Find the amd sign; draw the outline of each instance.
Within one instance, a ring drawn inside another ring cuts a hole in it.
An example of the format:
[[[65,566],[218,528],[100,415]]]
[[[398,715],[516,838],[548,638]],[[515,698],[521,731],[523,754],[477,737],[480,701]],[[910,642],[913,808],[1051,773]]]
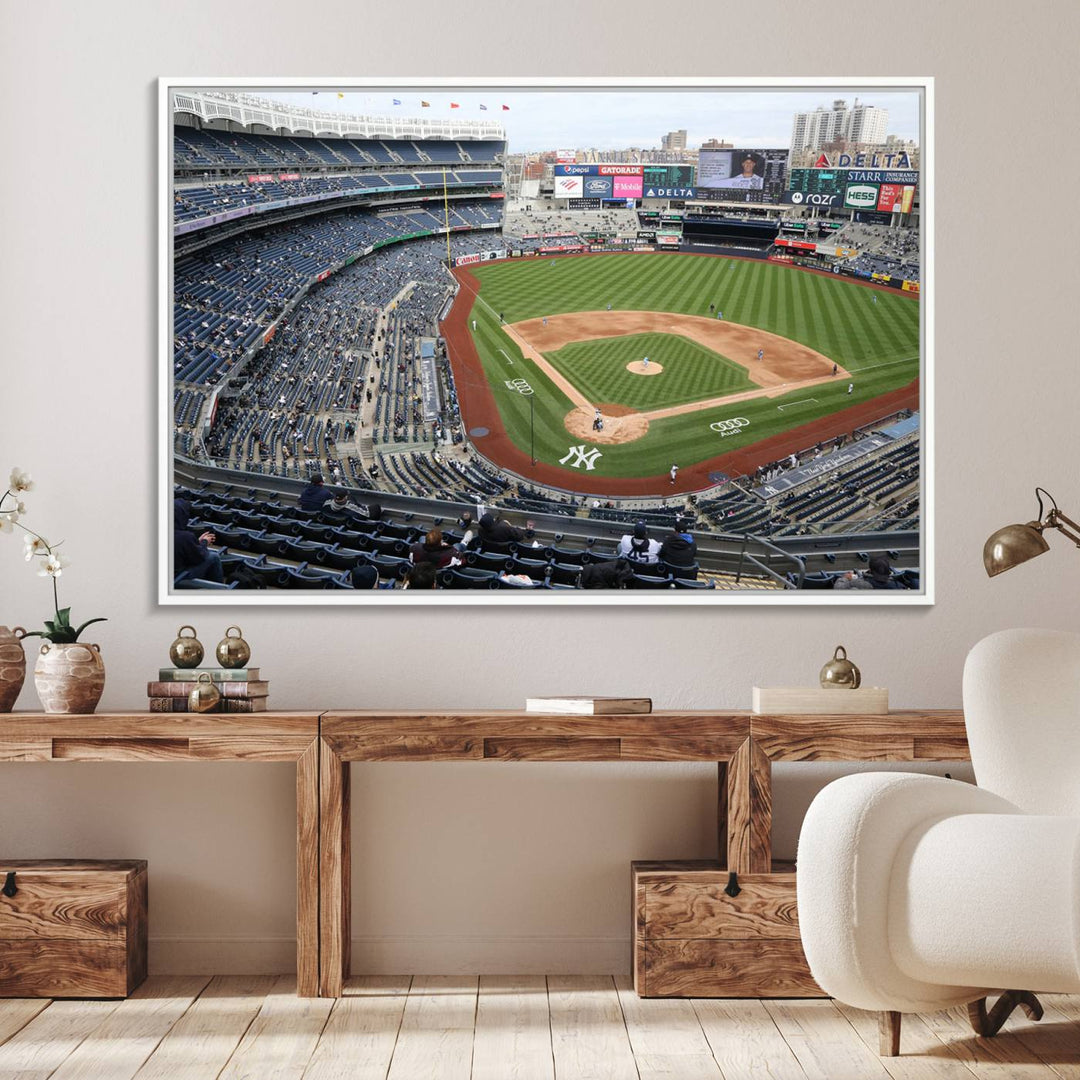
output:
[[[798,205],[832,207],[838,205],[841,198],[839,194],[809,193],[798,191],[784,191],[781,197],[782,202]]]

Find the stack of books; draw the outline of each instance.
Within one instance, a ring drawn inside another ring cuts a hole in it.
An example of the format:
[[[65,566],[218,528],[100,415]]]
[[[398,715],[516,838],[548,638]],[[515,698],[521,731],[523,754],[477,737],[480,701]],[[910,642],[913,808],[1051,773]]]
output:
[[[222,698],[214,712],[247,713],[267,711],[269,681],[260,680],[260,668],[161,668],[158,680],[148,682],[149,708],[151,712],[188,712],[188,696],[202,674],[208,674]]]

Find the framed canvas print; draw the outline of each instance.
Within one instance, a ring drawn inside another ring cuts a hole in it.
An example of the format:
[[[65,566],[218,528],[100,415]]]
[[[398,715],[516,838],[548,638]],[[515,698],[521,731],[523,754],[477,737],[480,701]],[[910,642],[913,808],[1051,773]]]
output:
[[[932,603],[933,80],[415,80],[160,80],[160,602],[170,604],[923,604]]]

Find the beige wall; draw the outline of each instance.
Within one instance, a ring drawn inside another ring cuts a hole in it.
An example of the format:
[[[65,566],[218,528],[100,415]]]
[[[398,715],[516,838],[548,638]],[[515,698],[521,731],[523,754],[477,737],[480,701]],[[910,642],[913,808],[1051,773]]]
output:
[[[964,652],[985,633],[1010,625],[1072,626],[1080,562],[1063,543],[1041,561],[991,583],[980,570],[980,544],[994,526],[1032,513],[1031,487],[1040,481],[1075,512],[1078,401],[1076,219],[1066,200],[1078,183],[1080,111],[1072,69],[1080,8],[1063,0],[1021,4],[912,0],[897,8],[834,2],[658,5],[625,0],[601,20],[602,4],[543,3],[511,15],[510,5],[410,3],[403,48],[388,3],[22,3],[0,0],[8,33],[0,39],[0,336],[0,470],[17,463],[35,474],[31,522],[68,542],[64,597],[79,618],[108,614],[98,634],[110,669],[103,707],[136,708],[180,621],[192,620],[211,643],[231,620],[241,623],[281,707],[515,705],[529,694],[579,690],[647,694],[666,707],[748,706],[751,684],[810,680],[838,640],[846,643],[870,682],[889,686],[895,706],[957,705]],[[937,606],[922,610],[574,610],[459,611],[158,610],[154,603],[156,460],[156,76],[504,74],[546,75],[934,75],[937,80]],[[371,970],[609,970],[626,962],[628,861],[632,858],[708,855],[712,838],[712,769],[668,766],[415,766],[356,767],[356,930],[360,960]],[[7,766],[0,770],[0,857],[78,854],[150,858],[156,968],[285,967],[292,933],[291,773],[285,766]],[[0,622],[34,624],[47,614],[47,584],[31,575],[11,537],[0,537]],[[801,810],[825,769],[784,769],[778,781],[777,846],[791,852]],[[1061,206],[1062,217],[1040,212],[1037,232],[991,212],[996,192],[1014,192],[1031,177],[1033,204]],[[1060,190],[1039,182],[1051,159]],[[31,687],[19,704],[36,707]]]

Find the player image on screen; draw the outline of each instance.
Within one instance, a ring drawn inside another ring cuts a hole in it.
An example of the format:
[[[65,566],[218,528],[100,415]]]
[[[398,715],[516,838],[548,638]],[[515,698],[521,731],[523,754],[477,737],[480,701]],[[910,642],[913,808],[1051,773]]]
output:
[[[722,188],[732,188],[748,190],[761,190],[764,184],[763,173],[763,162],[761,158],[748,152],[735,159],[740,171],[727,179],[718,181],[715,187]]]

